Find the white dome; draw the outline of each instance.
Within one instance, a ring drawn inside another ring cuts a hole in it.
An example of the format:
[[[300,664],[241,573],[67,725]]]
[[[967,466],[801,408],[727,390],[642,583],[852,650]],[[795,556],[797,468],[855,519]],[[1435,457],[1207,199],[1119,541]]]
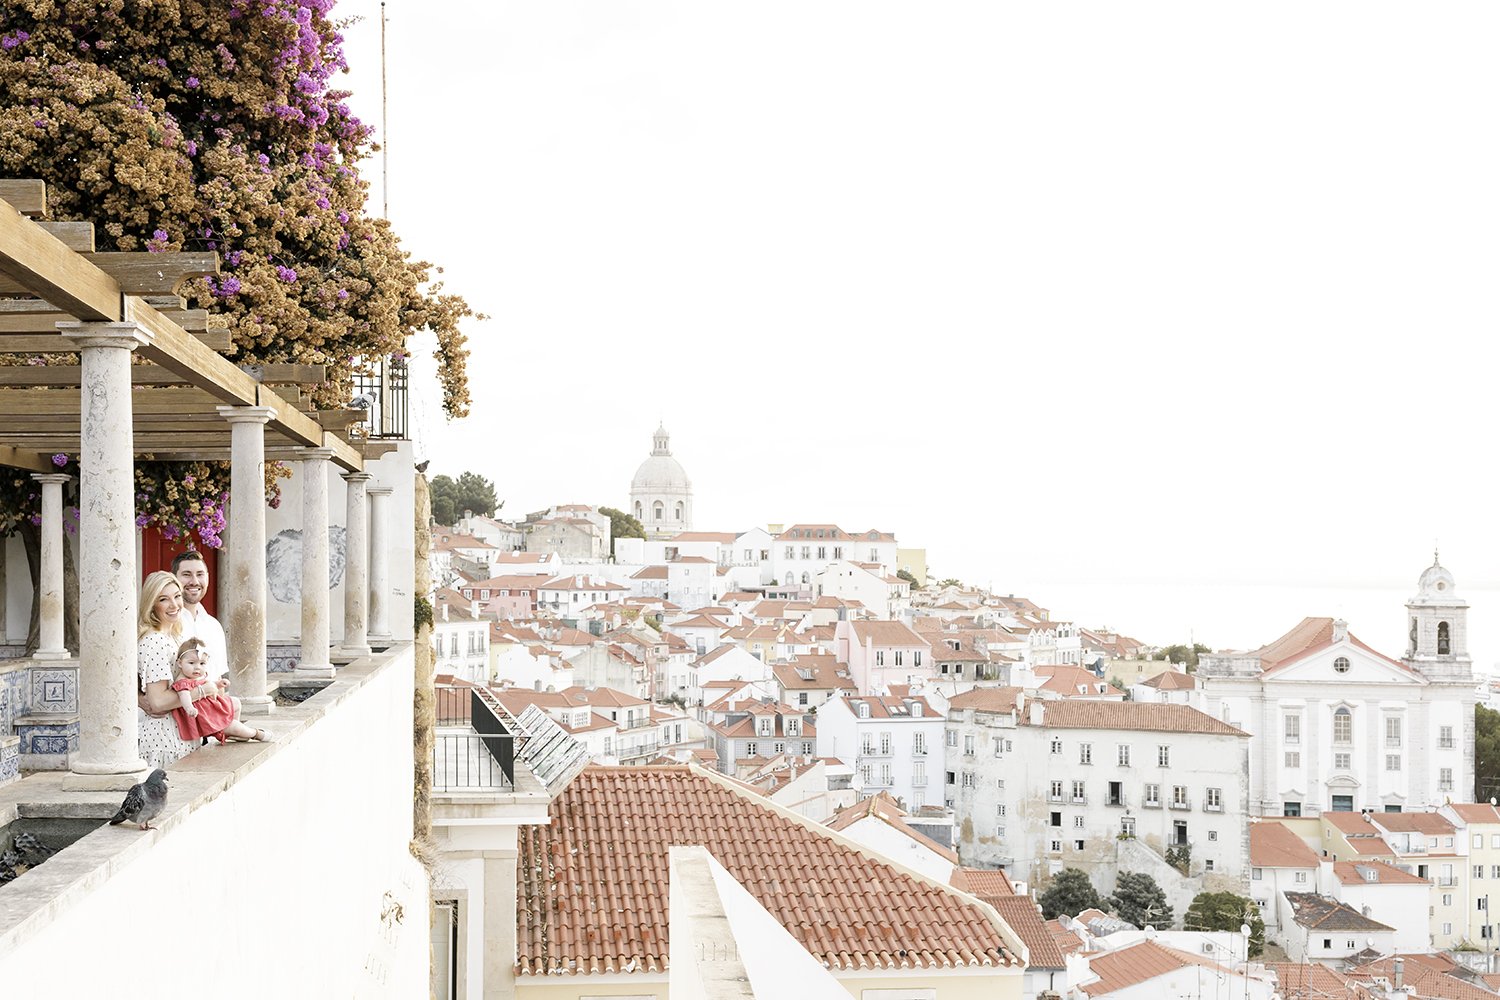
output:
[[[632,494],[683,494],[691,491],[691,482],[682,466],[671,454],[669,444],[669,433],[660,425],[653,437],[653,449],[651,454],[638,468],[633,478],[631,488]]]
[[[1413,604],[1463,605],[1467,603],[1456,596],[1454,575],[1441,565],[1435,551],[1433,564],[1424,571],[1419,578],[1417,596],[1412,599]]]

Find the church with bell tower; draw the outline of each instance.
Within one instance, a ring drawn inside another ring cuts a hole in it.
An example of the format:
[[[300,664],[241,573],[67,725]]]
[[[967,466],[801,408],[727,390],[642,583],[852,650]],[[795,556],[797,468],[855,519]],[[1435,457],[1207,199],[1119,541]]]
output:
[[[1456,594],[1453,575],[1442,566],[1435,550],[1433,564],[1424,571],[1418,582],[1418,593],[1408,601],[1408,645],[1403,661],[1413,670],[1434,681],[1474,684],[1472,664],[1467,647],[1467,602]]]

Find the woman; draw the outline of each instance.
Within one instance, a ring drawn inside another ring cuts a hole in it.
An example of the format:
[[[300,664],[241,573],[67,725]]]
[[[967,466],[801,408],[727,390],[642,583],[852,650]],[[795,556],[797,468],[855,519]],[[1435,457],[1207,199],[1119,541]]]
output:
[[[180,641],[181,589],[172,573],[162,571],[149,574],[141,586],[138,622],[138,671],[142,711],[139,721],[139,752],[150,768],[165,768],[194,750],[199,744],[181,739],[171,710],[180,706],[179,694],[172,689],[173,667]],[[192,692],[194,700],[219,693],[227,681],[219,685],[203,684]]]

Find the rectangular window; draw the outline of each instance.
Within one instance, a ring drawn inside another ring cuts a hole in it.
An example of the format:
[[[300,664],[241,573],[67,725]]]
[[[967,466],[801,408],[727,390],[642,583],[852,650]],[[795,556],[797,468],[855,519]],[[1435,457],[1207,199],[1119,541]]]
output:
[[[1217,831],[1208,831],[1208,840],[1213,842],[1218,840],[1218,836]]]
[[[1385,745],[1389,748],[1399,748],[1402,744],[1402,719],[1398,716],[1386,716],[1385,721]]]
[[[927,754],[925,732],[919,731],[913,734],[913,754],[918,756]]]
[[[1062,849],[1061,842],[1060,840],[1051,840],[1050,845],[1050,853],[1060,853]]]
[[[1303,871],[1295,872],[1295,882],[1300,883],[1306,883],[1308,876],[1307,872]]]
[[[1300,752],[1294,751],[1289,751],[1284,754],[1284,767],[1291,769],[1300,769]]]
[[[874,754],[874,743],[872,734],[868,733],[862,734],[861,755],[868,756]]]
[[[1472,838],[1472,847],[1476,849],[1482,849],[1484,842],[1483,835],[1475,833]]]
[[[890,755],[892,751],[892,734],[888,731],[883,731],[879,733],[880,751],[881,755]],[[969,740],[973,737],[967,737]]]
[[[972,734],[966,734],[964,737],[964,756],[975,756],[975,736]]]
[[[820,545],[817,549],[817,558],[822,560],[826,558],[826,547]]]
[[[1491,865],[1490,876],[1493,879],[1500,879],[1500,865]]]
[[[1055,780],[1050,783],[1049,798],[1052,801],[1061,801],[1063,797],[1063,782],[1060,780]]]
[[[863,786],[869,787],[872,783],[872,770],[871,765],[867,764],[860,765],[860,775]]]
[[[1211,872],[1214,871],[1214,861],[1211,859],[1206,859],[1204,863],[1205,868],[1203,869],[1207,872]]]
[[[1054,811],[1050,813],[1050,827],[1059,828],[1062,826],[1062,813]]]
[[[1054,755],[1061,755],[1063,752],[1063,741],[1059,738],[1053,738],[1050,743],[1050,752]]]
[[[922,667],[922,652],[916,649],[913,653],[913,667]]]
[[[1263,880],[1263,868],[1252,868],[1252,880]]]
[[[994,755],[997,757],[1003,756],[1005,749],[1005,745],[1006,741],[1000,737],[993,737],[994,747]]]
[[[811,558],[811,546],[801,546],[801,557],[803,560],[807,560]]]
[[[1337,752],[1333,754],[1334,760],[1334,766],[1336,770],[1351,770],[1351,754],[1347,752]]]
[[[875,662],[876,666],[884,666],[884,650],[876,650],[875,655]]]
[[[1072,784],[1072,801],[1076,803],[1082,803],[1086,801],[1085,786],[1084,782],[1076,780]]]
[[[956,730],[950,729],[945,730],[945,742],[948,747],[957,747],[957,734]]]
[[[1085,840],[1074,840],[1074,849],[1080,852],[1085,849]]]
[[[835,546],[833,549],[833,555],[834,559],[842,559],[842,546]]]
[[[1135,817],[1121,817],[1121,836],[1125,839],[1134,839],[1135,835]]]
[[[1075,816],[1074,826],[1081,829],[1085,827],[1085,817],[1081,814]]]
[[[1451,725],[1439,726],[1439,735],[1438,744],[1439,748],[1450,749],[1455,748],[1454,730]]]
[[[1007,815],[1007,806],[1004,802],[997,805],[997,816],[1003,817]]]
[[[1079,761],[1081,765],[1090,765],[1092,762],[1092,746],[1088,743],[1081,743]]]
[[[1398,754],[1387,754],[1385,757],[1385,770],[1388,772],[1397,772],[1401,770],[1401,756]]]
[[[896,650],[894,653],[894,664],[899,667],[903,665],[903,650]]]
[[[1119,744],[1117,747],[1117,766],[1130,767],[1130,744]]]
[[[925,761],[914,761],[912,768],[912,784],[917,787],[926,786]]]
[[[1289,714],[1284,716],[1284,742],[1289,745],[1296,745],[1300,743],[1301,719],[1300,715]]]
[[[1440,768],[1439,775],[1439,791],[1453,791],[1453,768]]]
[[[1341,708],[1335,711],[1333,721],[1333,739],[1336,744],[1348,744],[1352,742],[1352,715],[1347,708]]]
[[[1483,880],[1485,870],[1483,865],[1473,865],[1472,877],[1477,880]]]
[[[888,763],[882,763],[880,766],[880,783],[884,786],[890,786],[892,783],[892,766]],[[972,775],[968,773],[969,783],[972,786]]]
[[[1283,807],[1283,816],[1288,817],[1300,817],[1302,814],[1300,801],[1285,801]]]
[[[1160,786],[1156,784],[1146,784],[1144,788],[1143,801],[1143,805],[1148,806],[1160,806]]]
[[[1188,806],[1188,795],[1186,786],[1173,786],[1172,799],[1172,805],[1179,808]]]
[[[1452,933],[1451,928],[1452,927],[1451,923],[1445,923],[1442,925],[1443,929],[1442,933],[1445,935],[1449,935]]]
[[[1223,807],[1222,800],[1222,790],[1218,788],[1209,788],[1205,790],[1205,796],[1204,805],[1206,810],[1215,811],[1222,811]]]
[[[1159,745],[1157,754],[1159,767],[1170,767],[1170,746],[1166,745]]]

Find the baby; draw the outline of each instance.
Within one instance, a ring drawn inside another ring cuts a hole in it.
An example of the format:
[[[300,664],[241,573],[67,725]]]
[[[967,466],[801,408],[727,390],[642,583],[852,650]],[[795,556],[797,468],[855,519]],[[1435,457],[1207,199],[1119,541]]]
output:
[[[210,681],[206,671],[207,655],[205,643],[197,638],[190,638],[179,646],[175,663],[173,689],[178,692],[180,707],[173,711],[180,738],[193,743],[207,737],[214,737],[222,744],[229,738],[270,742],[275,738],[266,731],[249,727],[238,720],[239,700],[222,695],[204,697],[195,702],[192,697],[192,690]]]

